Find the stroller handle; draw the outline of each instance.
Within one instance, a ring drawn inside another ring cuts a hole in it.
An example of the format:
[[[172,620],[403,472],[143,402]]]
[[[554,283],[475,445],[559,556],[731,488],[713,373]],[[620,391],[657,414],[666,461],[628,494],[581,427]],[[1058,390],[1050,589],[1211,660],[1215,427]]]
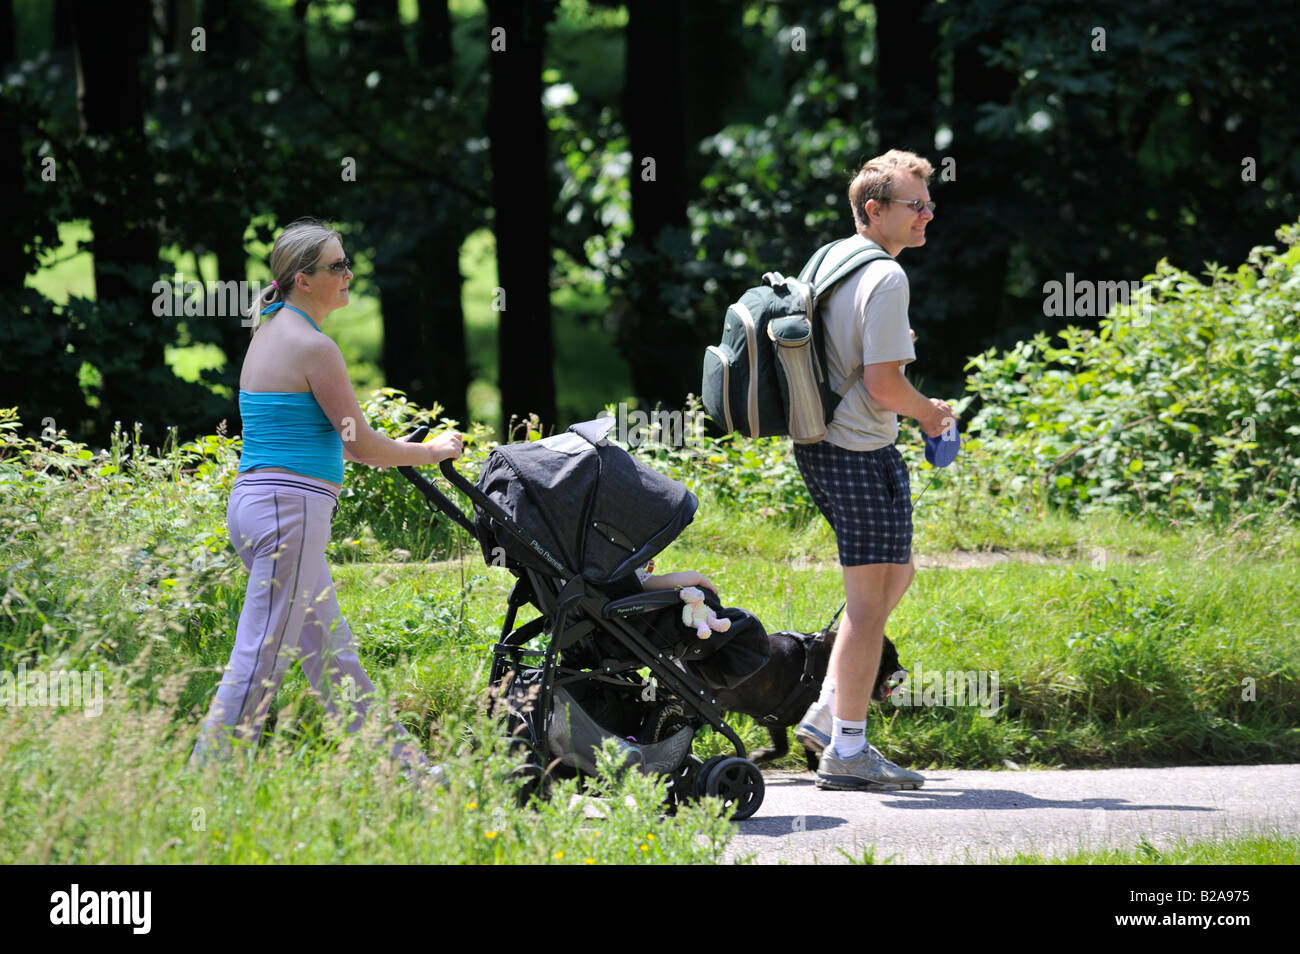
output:
[[[501,507],[455,469],[453,461],[449,459],[440,462],[440,469],[445,479],[463,493],[478,507],[482,509],[525,548],[535,552],[566,580],[575,574],[524,531]],[[467,516],[444,494],[411,467],[398,467],[399,472],[417,487],[436,508],[451,518],[482,544],[472,520]],[[422,441],[430,428],[421,426],[405,440],[409,442]]]
[[[398,471],[421,491],[432,505],[454,521],[476,539],[474,523],[466,514],[437,487],[430,482],[411,466],[398,466]],[[451,459],[441,461],[440,469],[445,478],[455,486],[464,491],[468,488],[473,489],[473,485],[456,471]],[[420,425],[404,442],[421,443],[430,431],[428,425]]]

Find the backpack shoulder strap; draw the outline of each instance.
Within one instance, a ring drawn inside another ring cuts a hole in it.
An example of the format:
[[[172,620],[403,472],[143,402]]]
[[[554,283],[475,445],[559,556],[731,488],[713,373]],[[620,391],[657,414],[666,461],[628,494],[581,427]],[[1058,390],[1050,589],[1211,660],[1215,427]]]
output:
[[[864,266],[874,261],[893,258],[886,251],[878,246],[872,245],[856,249],[844,256],[820,282],[813,282],[813,298],[814,304],[843,280]]]
[[[799,280],[810,285],[819,267],[834,247],[843,240],[835,240],[821,247],[804,266],[798,276]]]
[[[854,249],[843,256],[820,282],[813,283],[817,270],[832,251],[833,247],[852,239],[844,239],[821,248],[801,274],[809,284],[811,295],[810,316],[815,315],[820,300],[846,278],[871,262],[892,257],[885,250],[874,244]],[[844,397],[857,381],[862,378],[866,366],[858,364],[835,391],[840,398]]]

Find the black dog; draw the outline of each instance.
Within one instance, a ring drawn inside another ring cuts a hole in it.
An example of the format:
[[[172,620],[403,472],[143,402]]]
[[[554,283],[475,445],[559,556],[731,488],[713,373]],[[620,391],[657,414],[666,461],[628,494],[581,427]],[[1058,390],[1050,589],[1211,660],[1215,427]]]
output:
[[[725,710],[749,715],[768,729],[773,744],[771,748],[759,749],[749,754],[754,763],[776,759],[788,753],[787,727],[796,725],[808,708],[818,697],[838,628],[839,615],[826,630],[815,634],[784,632],[769,633],[770,656],[766,663],[737,687],[718,693],[718,705]],[[885,635],[881,658],[871,698],[883,704],[893,689],[906,678],[907,672],[901,665],[894,643]],[[818,755],[805,747],[806,760],[810,770],[817,770]]]

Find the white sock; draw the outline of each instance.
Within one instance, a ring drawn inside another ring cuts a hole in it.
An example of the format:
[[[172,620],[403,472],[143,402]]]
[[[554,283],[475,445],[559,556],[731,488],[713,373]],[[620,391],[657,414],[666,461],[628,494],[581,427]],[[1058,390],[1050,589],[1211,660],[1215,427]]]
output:
[[[854,757],[864,749],[866,744],[865,735],[866,721],[843,720],[838,717],[833,717],[833,730],[831,746],[836,756],[843,759]]]
[[[832,706],[835,688],[835,681],[833,676],[827,675],[824,679],[820,689],[820,693],[817,702],[818,706]]]

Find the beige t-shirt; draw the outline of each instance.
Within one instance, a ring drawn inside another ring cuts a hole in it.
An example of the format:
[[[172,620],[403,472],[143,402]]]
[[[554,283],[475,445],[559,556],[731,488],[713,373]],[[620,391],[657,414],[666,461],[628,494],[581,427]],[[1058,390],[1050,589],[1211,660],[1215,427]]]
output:
[[[876,260],[841,282],[821,305],[830,383],[838,388],[857,367],[886,362],[912,362],[916,356],[911,338],[908,311],[910,299],[909,283],[901,266],[893,259]],[[859,372],[856,382],[839,403],[827,431],[826,440],[847,450],[870,451],[895,443],[898,432],[897,415],[876,403],[870,396]],[[863,247],[876,244],[858,235],[849,240]],[[849,249],[836,249],[836,261]],[[831,271],[824,262],[821,274]]]

